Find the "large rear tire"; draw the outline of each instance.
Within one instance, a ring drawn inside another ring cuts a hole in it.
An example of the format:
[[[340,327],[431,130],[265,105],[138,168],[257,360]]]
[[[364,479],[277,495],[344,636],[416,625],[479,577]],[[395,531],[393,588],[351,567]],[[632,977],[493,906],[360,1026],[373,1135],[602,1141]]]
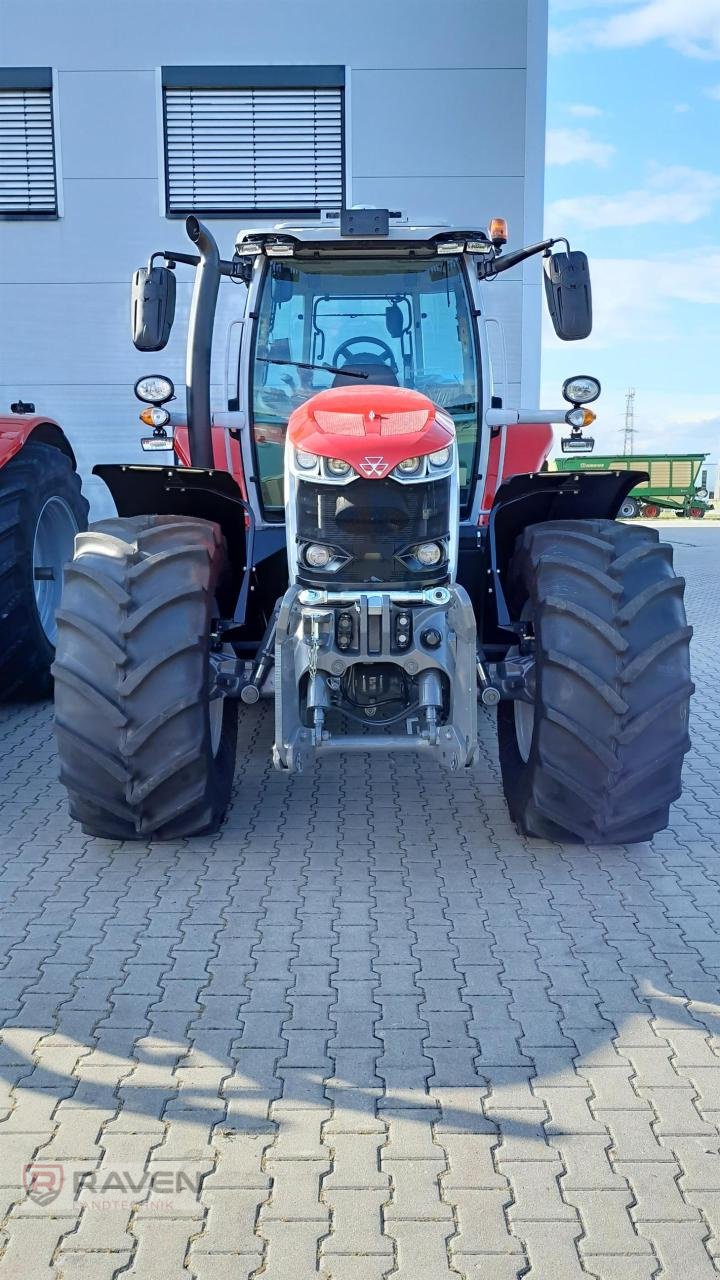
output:
[[[227,550],[218,526],[205,520],[174,516],[145,516],[102,521],[77,538],[75,557],[66,570],[64,594],[58,616],[55,717],[62,780],[67,788],[71,814],[88,834],[116,839],[173,839],[210,833],[218,828],[230,798],[234,771],[237,731],[237,704],[231,699],[212,699],[211,633],[217,592],[227,570]]]
[[[72,557],[74,535],[87,527],[88,504],[81,492],[81,482],[69,458],[56,447],[30,441],[0,471],[0,699],[46,697],[52,693],[51,665],[54,657],[56,632],[55,613],[61,597],[63,564]]]
[[[687,624],[683,601],[684,580],[674,573],[671,547],[659,542],[658,531],[604,520],[554,521],[528,527],[518,540],[509,573],[508,592],[535,637],[535,703],[502,702],[498,709],[499,752],[505,793],[512,818],[524,834],[555,840],[601,844],[645,841],[668,824],[670,804],[680,796],[682,761],[689,747],[688,724],[691,692],[689,642],[692,630]]]

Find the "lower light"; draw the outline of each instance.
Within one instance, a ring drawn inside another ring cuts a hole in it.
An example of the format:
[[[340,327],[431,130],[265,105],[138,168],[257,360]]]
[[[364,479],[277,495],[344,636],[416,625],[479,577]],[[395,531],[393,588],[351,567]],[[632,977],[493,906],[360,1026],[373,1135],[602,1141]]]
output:
[[[331,556],[330,550],[325,546],[318,544],[311,544],[304,550],[304,558],[307,565],[313,568],[325,568],[329,563]]]
[[[297,466],[304,470],[313,470],[317,464],[317,455],[306,451],[296,450],[295,457]]]
[[[165,435],[161,435],[141,439],[141,447],[143,451],[165,451],[174,449],[174,439]]]
[[[441,561],[443,557],[443,549],[441,545],[437,543],[428,543],[417,546],[414,553],[419,563],[426,567],[432,567],[438,565]]]

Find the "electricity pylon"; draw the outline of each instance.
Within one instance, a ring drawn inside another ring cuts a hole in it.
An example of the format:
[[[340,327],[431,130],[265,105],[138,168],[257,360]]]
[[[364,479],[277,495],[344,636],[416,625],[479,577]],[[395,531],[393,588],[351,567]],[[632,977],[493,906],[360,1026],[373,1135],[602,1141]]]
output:
[[[623,455],[625,456],[633,454],[635,431],[634,405],[636,392],[632,388],[628,390],[626,401],[626,409],[623,442]]]

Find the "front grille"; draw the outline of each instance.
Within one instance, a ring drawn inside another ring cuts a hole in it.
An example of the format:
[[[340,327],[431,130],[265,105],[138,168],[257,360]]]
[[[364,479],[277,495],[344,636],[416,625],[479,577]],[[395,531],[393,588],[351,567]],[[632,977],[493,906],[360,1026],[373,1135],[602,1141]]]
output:
[[[316,542],[334,546],[350,557],[349,563],[335,573],[311,570],[301,563],[299,576],[306,581],[343,584],[374,584],[433,583],[447,578],[447,565],[433,569],[411,569],[397,559],[397,554],[419,543],[446,539],[449,533],[450,477],[417,484],[402,484],[390,479],[371,481],[360,478],[345,486],[298,481],[297,537],[300,543]]]

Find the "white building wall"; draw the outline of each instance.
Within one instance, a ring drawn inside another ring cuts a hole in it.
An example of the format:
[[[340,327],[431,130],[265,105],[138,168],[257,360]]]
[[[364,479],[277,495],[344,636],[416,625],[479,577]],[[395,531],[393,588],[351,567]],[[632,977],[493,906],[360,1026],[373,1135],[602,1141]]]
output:
[[[202,0],[123,0],[122,5],[73,0],[3,0],[0,65],[53,67],[56,84],[56,128],[62,216],[53,221],[27,219],[0,221],[0,409],[20,395],[62,423],[73,442],[85,478],[97,461],[139,459],[138,407],[131,388],[139,375],[157,370],[169,374],[183,396],[185,316],[191,288],[191,269],[178,269],[178,318],[167,350],[149,358],[133,350],[129,335],[129,284],[131,273],[156,248],[188,249],[181,220],[165,218],[158,68],[162,65],[343,64],[346,68],[348,202],[400,208],[414,219],[482,227],[494,214],[508,217],[513,246],[542,238],[547,0],[367,0],[360,6],[347,0]],[[539,389],[539,265],[534,261],[487,287],[488,309],[506,321],[509,403],[534,403]],[[226,322],[240,311],[239,286],[223,283],[216,332],[215,377],[221,382]],[[240,218],[207,219],[225,255],[230,256]],[[101,481],[88,481],[95,517],[111,506]]]

